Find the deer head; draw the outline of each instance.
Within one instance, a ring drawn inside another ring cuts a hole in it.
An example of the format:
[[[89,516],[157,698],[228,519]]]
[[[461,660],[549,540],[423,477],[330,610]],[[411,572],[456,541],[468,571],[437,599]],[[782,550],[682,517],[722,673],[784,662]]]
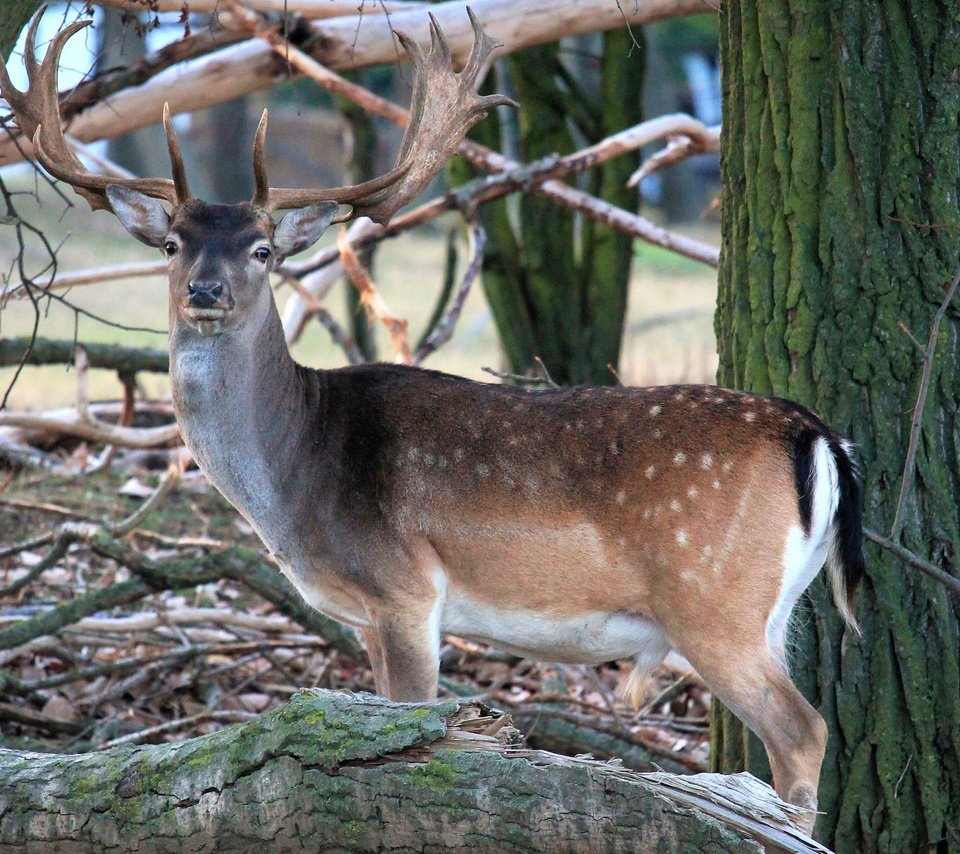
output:
[[[394,167],[382,176],[357,185],[327,189],[271,188],[267,178],[265,142],[268,111],[263,112],[252,147],[256,191],[251,202],[235,205],[209,204],[191,196],[179,143],[167,106],[163,116],[173,179],[138,179],[119,180],[87,171],[65,139],[58,110],[57,71],[64,44],[91,21],[79,21],[57,34],[41,63],[36,58],[35,39],[43,6],[28,28],[24,60],[30,83],[25,93],[11,85],[5,68],[0,65],[0,89],[14,110],[22,133],[32,138],[37,158],[52,175],[70,184],[93,208],[112,211],[132,236],[150,246],[161,249],[169,260],[171,320],[184,322],[204,334],[219,334],[262,298],[267,274],[279,261],[312,245],[330,225],[364,215],[383,224],[399,209],[419,194],[445,163],[469,128],[497,105],[514,103],[502,95],[479,96],[475,89],[491,52],[500,45],[486,35],[472,11],[467,9],[475,35],[474,46],[462,72],[454,73],[446,40],[431,14],[431,49],[425,56],[419,45],[401,33],[395,33],[414,64],[410,116]],[[275,223],[273,215],[277,210],[291,211]],[[350,205],[350,211],[339,213],[340,205]]]

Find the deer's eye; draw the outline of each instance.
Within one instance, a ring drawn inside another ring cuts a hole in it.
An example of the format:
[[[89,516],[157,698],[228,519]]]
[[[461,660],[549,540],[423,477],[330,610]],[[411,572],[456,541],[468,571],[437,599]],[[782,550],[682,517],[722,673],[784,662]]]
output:
[[[270,248],[266,247],[259,247],[254,251],[253,256],[258,260],[262,262],[266,262],[270,258],[271,254]]]
[[[164,243],[162,248],[165,253],[167,257],[171,257],[175,255],[178,251],[178,247],[176,243],[169,240]]]

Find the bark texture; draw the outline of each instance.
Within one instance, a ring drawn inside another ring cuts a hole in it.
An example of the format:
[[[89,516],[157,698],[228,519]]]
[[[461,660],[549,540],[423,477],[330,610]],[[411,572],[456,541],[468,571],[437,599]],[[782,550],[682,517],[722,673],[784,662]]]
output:
[[[865,525],[887,535],[893,523],[921,373],[922,354],[897,324],[902,322],[924,343],[960,257],[960,82],[960,18],[954,1],[880,2],[873,0],[725,0],[722,9],[724,231],[717,319],[721,384],[789,397],[810,406],[855,442],[865,474]],[[825,717],[831,732],[820,787],[819,839],[843,852],[960,851],[960,604],[942,586],[873,546],[858,609],[863,639],[846,633],[820,581],[813,585],[798,622],[794,668],[800,686]],[[960,536],[960,377],[960,301],[954,300],[940,328],[916,459],[914,485],[905,509],[902,545],[955,575]],[[765,759],[757,743],[730,717],[721,718],[714,735],[715,768],[764,771]]]
[[[781,804],[749,777],[640,775],[611,764],[567,759],[514,746],[504,720],[476,706],[445,703],[423,706],[396,705],[370,696],[312,690],[296,696],[289,705],[249,723],[174,745],[129,746],[87,755],[63,756],[0,750],[0,852],[80,852],[337,851],[681,851],[739,852],[823,850],[789,827]]]

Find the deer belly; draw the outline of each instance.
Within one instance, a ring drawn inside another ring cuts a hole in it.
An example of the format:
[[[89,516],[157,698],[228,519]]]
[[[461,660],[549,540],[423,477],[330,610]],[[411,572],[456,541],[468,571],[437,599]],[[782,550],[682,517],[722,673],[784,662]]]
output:
[[[557,662],[593,664],[634,655],[648,649],[669,646],[662,629],[655,621],[637,614],[593,611],[574,616],[555,616],[523,609],[510,609],[482,601],[465,594],[448,590],[441,614],[441,627],[443,632],[492,645],[521,656]]]

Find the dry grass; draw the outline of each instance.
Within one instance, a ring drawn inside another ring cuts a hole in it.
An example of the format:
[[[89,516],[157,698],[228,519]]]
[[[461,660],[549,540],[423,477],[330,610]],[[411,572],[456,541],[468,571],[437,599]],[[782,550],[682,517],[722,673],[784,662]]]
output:
[[[710,382],[716,363],[712,317],[716,283],[715,271],[653,247],[638,245],[620,377],[629,384],[651,384],[683,381]],[[155,258],[155,252],[129,238],[114,218],[102,212],[91,213],[83,202],[70,194],[76,204],[69,208],[48,187],[40,187],[39,201],[29,194],[15,197],[18,216],[42,229],[56,248],[60,270],[71,270]],[[443,235],[454,219],[387,242],[379,249],[374,274],[383,296],[396,314],[410,319],[411,338],[416,341],[432,309],[441,285],[444,253]],[[65,294],[71,303],[95,315],[132,327],[166,330],[166,281],[154,277],[79,287]],[[480,288],[474,288],[452,340],[428,361],[429,367],[479,379],[491,379],[481,368],[500,364],[496,334]],[[112,327],[53,302],[43,302],[39,334],[50,338],[72,338],[75,332],[80,341],[166,347],[165,335]],[[71,403],[75,397],[73,373],[65,367],[27,368],[10,396],[10,407],[36,409]],[[297,360],[325,368],[345,363],[342,355],[319,325],[311,325],[293,350]],[[35,318],[30,303],[20,300],[7,303],[0,313],[0,336],[9,337],[29,334]],[[120,386],[109,372],[93,371],[89,390],[92,399],[115,398]],[[0,252],[8,273],[17,249],[14,227],[0,226]],[[48,261],[37,240],[30,240],[27,272],[36,276]],[[162,397],[168,394],[165,377],[142,375],[141,381],[148,396]],[[345,295],[339,285],[326,301],[329,309],[341,320],[345,321]],[[714,226],[695,226],[698,238],[716,241]],[[0,369],[0,387],[7,388],[13,369]],[[379,336],[381,357],[391,358],[385,336]],[[7,182],[31,190],[32,181],[23,177]]]

